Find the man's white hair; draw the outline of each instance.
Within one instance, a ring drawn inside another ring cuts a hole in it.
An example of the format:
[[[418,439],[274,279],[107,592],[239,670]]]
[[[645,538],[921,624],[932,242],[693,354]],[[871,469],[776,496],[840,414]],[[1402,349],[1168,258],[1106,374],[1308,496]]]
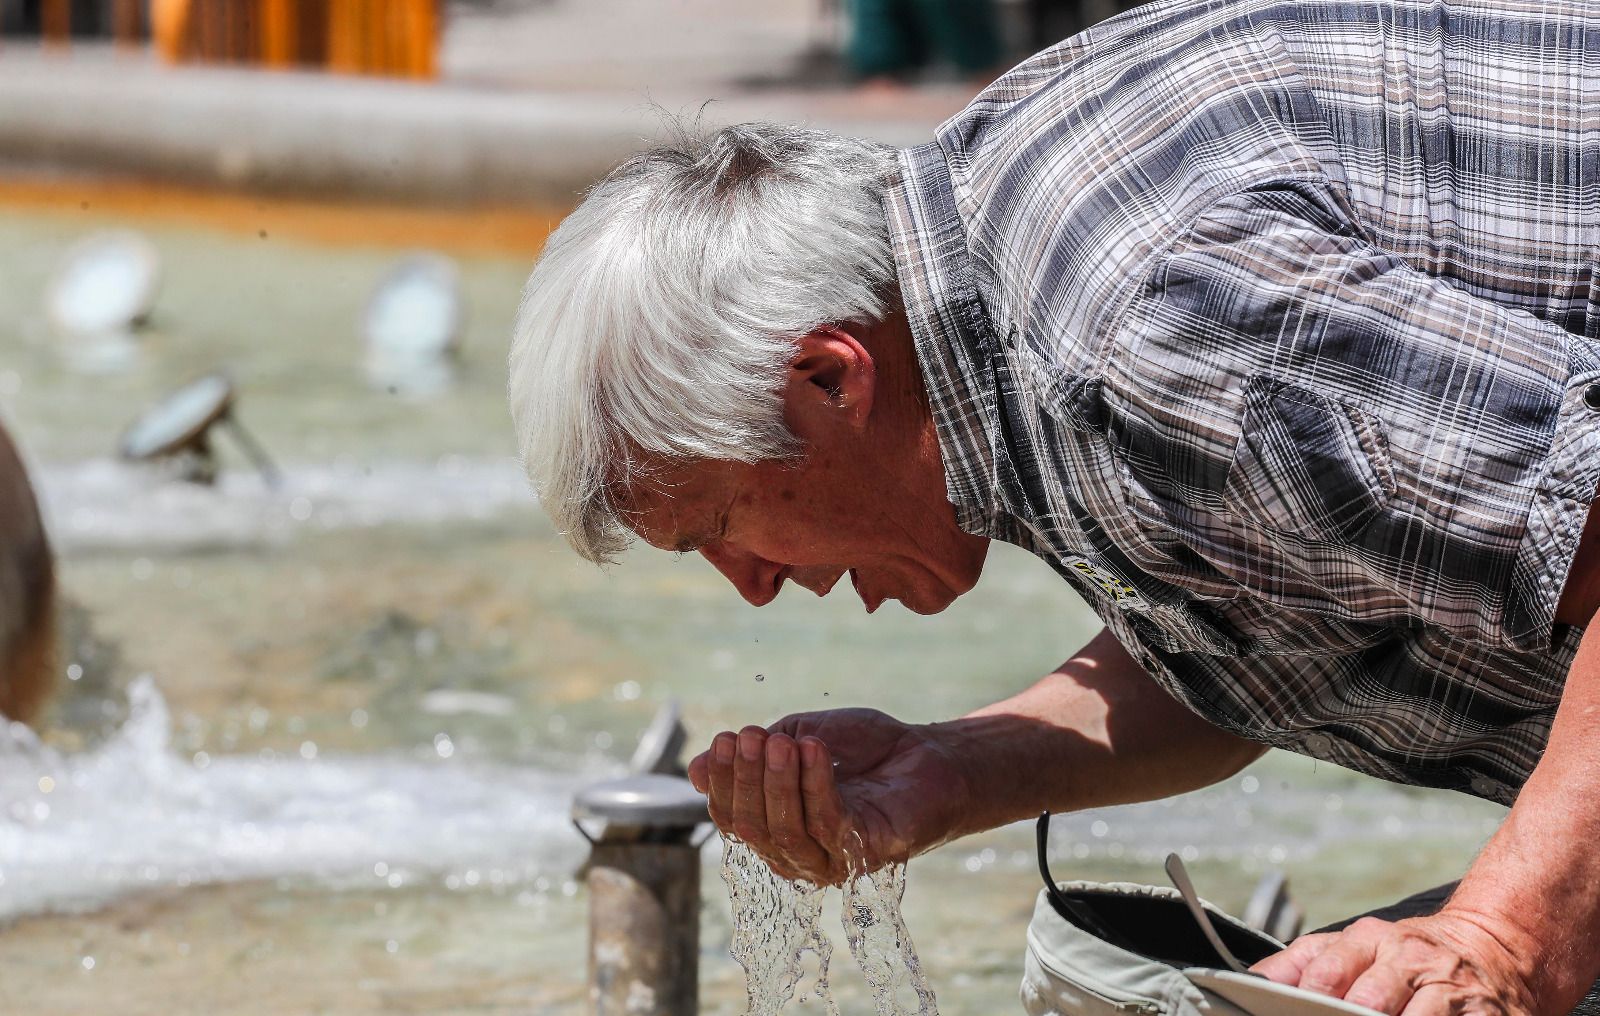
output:
[[[595,562],[613,559],[627,544],[617,495],[652,463],[710,459],[747,462],[793,457],[803,450],[783,419],[783,376],[800,337],[825,324],[881,321],[893,299],[895,276],[881,197],[896,163],[889,148],[813,130],[749,123],[702,135],[684,130],[670,144],[636,155],[605,177],[551,235],[526,284],[510,352],[509,399],[524,466],[542,504],[577,552]]]

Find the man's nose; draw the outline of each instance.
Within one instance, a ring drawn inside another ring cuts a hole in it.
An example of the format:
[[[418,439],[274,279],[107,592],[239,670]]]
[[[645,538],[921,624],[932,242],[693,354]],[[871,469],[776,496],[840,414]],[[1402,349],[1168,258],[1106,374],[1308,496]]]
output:
[[[721,543],[700,548],[701,555],[732,583],[743,598],[753,605],[760,606],[770,602],[778,595],[784,581],[784,566],[756,555],[730,548]]]

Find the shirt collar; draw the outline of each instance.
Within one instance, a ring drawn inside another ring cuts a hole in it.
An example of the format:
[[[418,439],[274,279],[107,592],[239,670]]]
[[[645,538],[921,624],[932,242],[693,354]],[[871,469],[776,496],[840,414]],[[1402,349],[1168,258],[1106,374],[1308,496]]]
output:
[[[997,512],[996,445],[1000,432],[992,361],[997,349],[989,317],[978,296],[965,225],[959,216],[944,154],[937,142],[899,151],[901,176],[885,190],[885,208],[902,301],[923,375],[941,451],[948,499],[956,509],[957,523],[967,531],[989,535]]]

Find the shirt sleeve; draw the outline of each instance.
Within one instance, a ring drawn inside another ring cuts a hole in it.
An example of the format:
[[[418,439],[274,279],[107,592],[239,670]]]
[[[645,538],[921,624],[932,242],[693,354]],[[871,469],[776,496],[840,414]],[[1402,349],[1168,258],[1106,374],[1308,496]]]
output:
[[[1479,644],[1524,648],[1549,646],[1556,605],[1600,474],[1600,357],[1590,342],[1522,309],[1413,268],[1371,241],[1326,179],[1275,181],[1215,201],[1154,263],[1103,355],[1103,407],[1126,508],[1157,540],[1178,541],[1225,580],[1289,609],[1366,622],[1430,625]]]

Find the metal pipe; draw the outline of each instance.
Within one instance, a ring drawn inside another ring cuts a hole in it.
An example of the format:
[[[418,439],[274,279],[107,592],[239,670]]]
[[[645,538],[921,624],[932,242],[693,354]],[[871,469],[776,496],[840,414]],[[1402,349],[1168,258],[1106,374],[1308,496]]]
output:
[[[678,759],[685,738],[676,703],[667,702],[645,733],[631,763],[636,775],[592,785],[575,796],[572,811],[574,825],[593,847],[584,868],[590,900],[589,999],[593,1016],[693,1016],[698,1010],[698,974],[701,838],[695,830],[709,827],[707,803],[683,775]],[[584,821],[604,823],[597,835],[585,828]]]
[[[596,843],[586,876],[590,900],[589,999],[594,1016],[691,1016],[698,1011],[698,980],[700,865],[698,846],[686,841],[671,843]]]
[[[261,444],[243,426],[230,412],[222,418],[222,422],[228,427],[234,438],[246,455],[257,468],[267,486],[272,489],[278,489],[282,483],[282,474]]]

